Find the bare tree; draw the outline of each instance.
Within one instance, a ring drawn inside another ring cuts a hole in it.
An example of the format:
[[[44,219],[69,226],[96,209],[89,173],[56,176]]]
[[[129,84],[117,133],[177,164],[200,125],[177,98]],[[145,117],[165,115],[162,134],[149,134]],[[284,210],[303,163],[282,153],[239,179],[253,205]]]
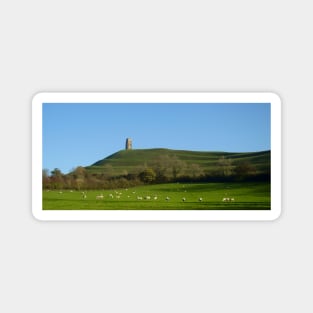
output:
[[[190,175],[191,177],[196,178],[201,176],[204,175],[204,171],[199,164],[194,164],[194,163],[190,165],[188,171],[189,169]]]
[[[225,158],[225,156],[222,156],[218,161],[218,165],[219,171],[222,176],[230,176],[232,173],[233,166],[232,165],[232,160],[230,159]]]

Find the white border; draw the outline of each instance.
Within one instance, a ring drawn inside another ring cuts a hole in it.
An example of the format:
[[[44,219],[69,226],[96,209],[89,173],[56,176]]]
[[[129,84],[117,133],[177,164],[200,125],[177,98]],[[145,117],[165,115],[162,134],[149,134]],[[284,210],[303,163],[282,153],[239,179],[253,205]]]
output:
[[[136,93],[96,93],[92,93],[39,93],[34,96],[32,102],[32,212],[35,218],[39,220],[70,220],[74,221],[83,220],[102,220],[111,221],[115,220],[126,221],[188,221],[229,220],[273,220],[279,217],[281,212],[281,100],[275,93],[206,93],[208,92],[184,93]],[[237,103],[271,103],[271,210],[209,210],[205,211],[189,210],[134,210],[120,211],[114,210],[94,211],[66,210],[54,211],[42,210],[42,103],[62,103],[163,103]]]

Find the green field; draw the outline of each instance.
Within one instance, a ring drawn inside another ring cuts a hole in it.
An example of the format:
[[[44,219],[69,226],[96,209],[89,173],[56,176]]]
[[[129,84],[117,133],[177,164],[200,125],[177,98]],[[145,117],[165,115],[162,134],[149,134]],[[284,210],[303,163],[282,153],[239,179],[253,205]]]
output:
[[[55,191],[43,191],[43,209],[46,210],[256,210],[270,210],[270,183],[260,182],[236,182],[234,183],[190,183],[186,184],[182,183],[163,184],[155,185],[148,185],[126,189],[87,191],[85,199],[80,191],[73,190]],[[233,198],[233,201],[223,201],[223,198]],[[104,195],[102,199],[95,198],[100,194]],[[168,196],[169,200],[165,200]],[[185,197],[185,201],[181,200]],[[202,197],[202,201],[198,200]]]
[[[135,173],[138,167],[142,166],[145,164],[149,166],[156,158],[163,156],[176,157],[180,160],[186,162],[187,165],[196,164],[200,166],[204,171],[208,172],[214,170],[219,159],[223,156],[233,161],[233,165],[237,165],[238,163],[246,161],[254,165],[257,171],[257,174],[266,173],[270,173],[270,158],[271,156],[270,151],[250,152],[241,153],[196,151],[180,150],[175,150],[159,148],[153,149],[144,149],[122,150],[115,153],[103,159],[96,162],[90,166],[84,167],[90,174],[102,173],[105,166],[111,166],[114,170],[114,175],[120,175],[126,172],[129,173]]]

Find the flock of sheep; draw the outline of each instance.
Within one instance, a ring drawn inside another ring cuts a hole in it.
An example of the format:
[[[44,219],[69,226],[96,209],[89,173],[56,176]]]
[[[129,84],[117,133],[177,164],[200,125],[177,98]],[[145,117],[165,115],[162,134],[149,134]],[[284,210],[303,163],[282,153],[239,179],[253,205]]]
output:
[[[149,196],[137,196],[136,199],[139,200],[158,200],[158,196],[157,195],[151,196],[147,195]],[[115,195],[111,193],[107,196],[111,199],[115,199],[114,198],[118,199],[122,196],[122,192],[114,191]],[[232,197],[224,197],[222,200],[222,202],[233,202],[236,200]],[[103,193],[100,194],[95,196],[96,200],[100,200],[104,199],[104,197]],[[81,194],[83,199],[87,199],[87,193],[83,191]],[[188,201],[187,200],[186,197],[182,197],[181,201],[184,202]],[[170,201],[170,197],[168,195],[165,199],[166,201]],[[199,202],[202,202],[204,198],[200,197],[198,199]],[[126,197],[130,198],[130,194]],[[135,191],[132,193],[135,194]]]
[[[136,199],[139,200],[158,200],[158,196],[156,195],[152,196],[137,196]],[[120,199],[122,195],[122,192],[116,191],[114,192],[109,194],[108,197],[111,199],[115,199],[113,198]],[[224,197],[222,200],[222,202],[234,202],[235,200],[235,198],[231,197]],[[104,197],[103,193],[100,194],[95,196],[96,200],[100,200],[104,199]],[[84,192],[81,192],[82,199],[87,199],[87,192],[83,191]],[[184,202],[188,201],[187,200],[186,197],[182,197],[181,201]],[[202,202],[204,198],[200,197],[198,199],[199,202]],[[170,197],[167,196],[165,199],[166,201],[170,201]],[[59,194],[61,194],[64,192],[60,191],[59,190]],[[133,191],[132,193],[134,194],[137,192]],[[126,197],[130,198],[130,194]],[[73,190],[70,190],[70,192],[73,192]],[[125,189],[126,191],[129,189]]]

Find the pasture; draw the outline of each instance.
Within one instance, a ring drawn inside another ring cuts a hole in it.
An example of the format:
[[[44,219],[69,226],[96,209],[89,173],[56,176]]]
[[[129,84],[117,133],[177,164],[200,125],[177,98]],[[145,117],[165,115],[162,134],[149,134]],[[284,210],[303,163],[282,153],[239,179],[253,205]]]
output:
[[[74,190],[43,190],[43,210],[268,210],[271,208],[270,195],[270,184],[262,182],[237,182],[235,183],[176,183],[168,184],[148,185],[125,189],[107,190],[80,191]]]
[[[258,174],[270,172],[270,151],[236,153],[222,152],[189,151],[181,150],[161,149],[155,148],[157,149],[143,149],[121,150],[85,168],[90,174],[98,174],[103,172],[105,165],[110,165],[115,176],[122,175],[126,172],[129,173],[136,173],[137,169],[145,164],[153,164],[153,162],[163,156],[175,157],[189,165],[196,164],[200,166],[203,171],[207,172],[211,172],[215,170],[219,159],[223,156],[233,161],[233,166],[245,161],[254,165]],[[192,175],[192,170],[185,169],[185,175]]]

